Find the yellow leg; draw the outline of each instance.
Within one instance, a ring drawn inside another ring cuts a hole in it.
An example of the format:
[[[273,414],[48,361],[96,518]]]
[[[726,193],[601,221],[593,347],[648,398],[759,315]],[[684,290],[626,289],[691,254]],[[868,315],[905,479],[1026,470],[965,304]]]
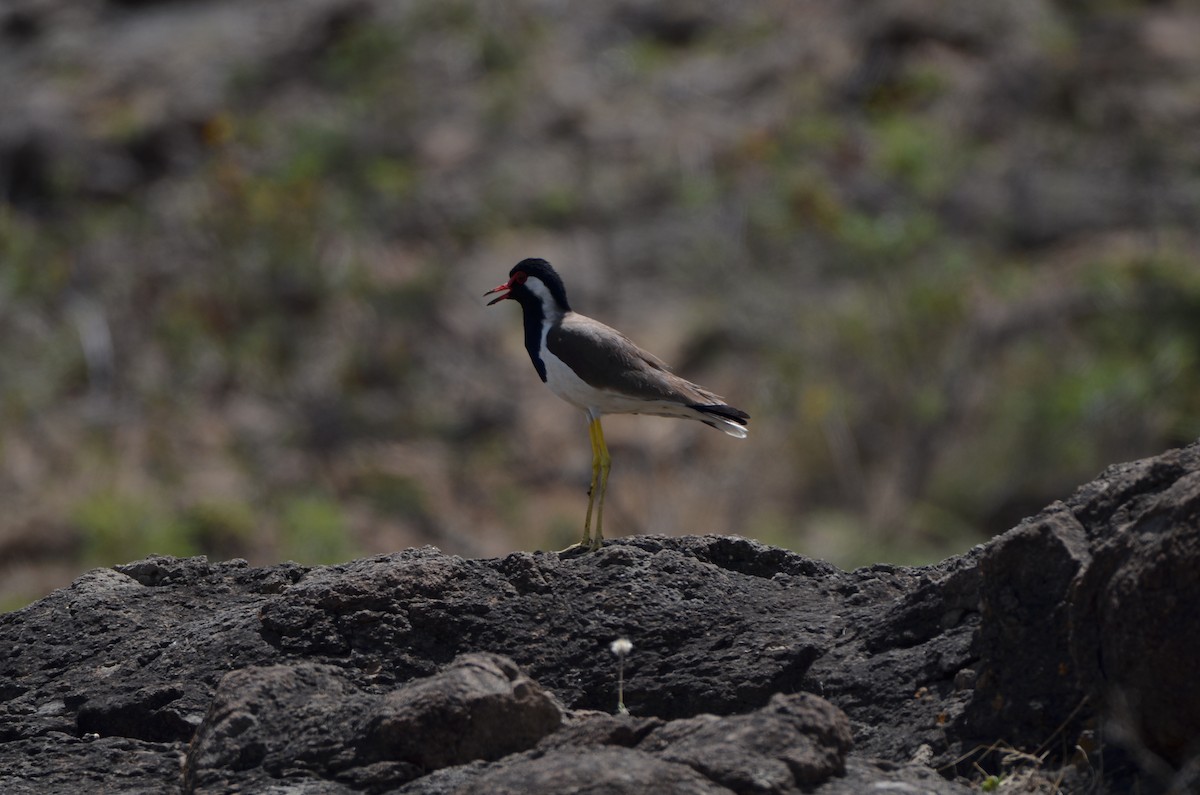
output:
[[[589,498],[582,541],[560,551],[565,552],[581,547],[588,552],[600,549],[602,542],[602,528],[603,506],[611,464],[611,459],[605,442],[599,417],[589,419],[589,436],[592,448],[592,477],[588,493]],[[594,511],[596,518],[596,527],[594,537],[591,531],[591,522]]]
[[[609,474],[611,467],[611,459],[605,441],[599,417],[595,417],[590,424],[593,429],[593,444],[594,452],[593,475],[593,491],[595,487],[596,472],[599,468],[600,483],[599,503],[597,507],[597,520],[594,538],[589,546],[587,538],[587,524],[585,520],[585,534],[584,545],[593,550],[598,550],[602,543],[602,523],[604,502]],[[589,515],[591,505],[589,499]]]
[[[589,499],[585,519],[584,533],[580,545],[586,549],[591,549],[591,537],[590,528],[600,471],[600,459],[597,436],[598,420],[589,420],[588,430],[592,451],[592,477],[588,492]]]

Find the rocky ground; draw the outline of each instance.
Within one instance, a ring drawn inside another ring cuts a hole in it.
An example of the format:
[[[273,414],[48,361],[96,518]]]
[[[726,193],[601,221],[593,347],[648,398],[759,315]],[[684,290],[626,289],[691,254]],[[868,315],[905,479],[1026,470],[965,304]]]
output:
[[[1197,786],[1200,701],[1194,662],[1200,655],[1196,618],[1200,597],[1200,444],[1108,469],[1099,478],[989,543],[929,568],[878,566],[849,571],[737,537],[637,537],[610,542],[597,554],[517,553],[494,559],[466,559],[426,547],[322,568],[155,557],[87,574],[31,606],[0,617],[0,786],[5,793],[129,792],[460,793],[718,793],[965,792],[975,785],[1011,785],[1015,791],[1184,792]],[[623,673],[626,714],[617,714],[617,663],[608,646],[622,636],[634,644]]]

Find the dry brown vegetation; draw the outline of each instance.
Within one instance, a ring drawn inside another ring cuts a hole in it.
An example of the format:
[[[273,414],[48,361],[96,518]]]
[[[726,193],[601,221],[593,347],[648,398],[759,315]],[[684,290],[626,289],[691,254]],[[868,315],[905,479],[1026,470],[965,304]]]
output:
[[[605,423],[614,461],[608,533],[740,533],[843,564],[937,560],[1002,530],[1106,465],[1200,437],[1199,103],[1200,14],[1185,4],[1037,2],[951,6],[932,2],[731,4],[384,3],[313,0],[290,7],[286,25],[239,3],[94,3],[14,2],[0,12],[0,332],[0,597],[14,608],[88,568],[154,552],[316,562],[428,543],[468,556],[562,546],[579,533],[590,458],[583,421],[539,384],[522,348],[517,317],[480,299],[523,256],[544,256],[560,267],[577,308],[615,326],[754,416],[750,440],[739,444],[695,424],[622,417]]]

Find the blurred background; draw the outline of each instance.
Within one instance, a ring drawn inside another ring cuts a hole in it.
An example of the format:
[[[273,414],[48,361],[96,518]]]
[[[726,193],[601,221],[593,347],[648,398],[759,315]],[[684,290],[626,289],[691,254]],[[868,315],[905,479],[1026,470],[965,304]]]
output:
[[[1200,436],[1200,15],[1196,3],[1074,0],[811,2],[337,0],[4,0],[0,19],[0,609],[14,609],[92,568],[156,553],[319,563],[425,544],[472,557],[565,546],[579,536],[591,466],[585,419],[543,387],[523,351],[518,307],[482,299],[521,257],[543,256],[559,266],[575,308],[608,323],[753,415],[750,438],[742,443],[694,423],[616,416],[604,423],[614,462],[606,512],[606,534],[739,533],[849,567],[872,562],[929,563],[990,538],[1115,463],[1191,442]]]

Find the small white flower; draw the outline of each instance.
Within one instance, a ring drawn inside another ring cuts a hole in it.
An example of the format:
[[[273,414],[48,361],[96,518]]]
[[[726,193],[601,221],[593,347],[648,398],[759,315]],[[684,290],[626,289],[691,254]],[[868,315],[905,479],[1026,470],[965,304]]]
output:
[[[621,715],[628,715],[630,714],[623,701],[623,673],[625,660],[626,656],[630,653],[633,647],[632,642],[625,638],[619,638],[610,643],[610,651],[618,660],[618,707],[617,712]]]

